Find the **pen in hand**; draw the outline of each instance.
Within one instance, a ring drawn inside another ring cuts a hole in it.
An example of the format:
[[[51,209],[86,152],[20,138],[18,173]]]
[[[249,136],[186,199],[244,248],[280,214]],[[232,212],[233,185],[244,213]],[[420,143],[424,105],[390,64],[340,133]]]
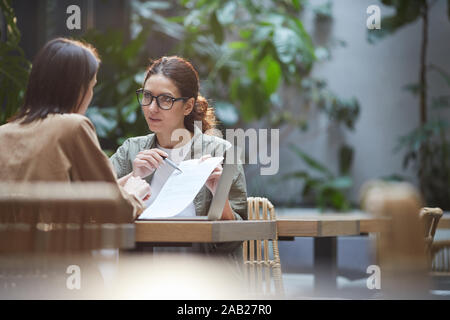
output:
[[[168,164],[177,170],[181,173],[182,173],[182,170],[172,161],[166,157],[162,156],[161,156]]]

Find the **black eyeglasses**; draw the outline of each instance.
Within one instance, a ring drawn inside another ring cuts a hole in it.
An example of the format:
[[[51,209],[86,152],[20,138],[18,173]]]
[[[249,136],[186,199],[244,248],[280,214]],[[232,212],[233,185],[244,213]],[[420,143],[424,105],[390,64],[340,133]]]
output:
[[[158,107],[164,110],[170,110],[175,102],[181,100],[185,101],[189,99],[190,98],[185,97],[175,98],[165,94],[157,95],[159,96],[154,96],[148,91],[141,88],[141,89],[136,90],[136,93],[138,101],[141,106],[149,106],[152,102],[155,97]]]

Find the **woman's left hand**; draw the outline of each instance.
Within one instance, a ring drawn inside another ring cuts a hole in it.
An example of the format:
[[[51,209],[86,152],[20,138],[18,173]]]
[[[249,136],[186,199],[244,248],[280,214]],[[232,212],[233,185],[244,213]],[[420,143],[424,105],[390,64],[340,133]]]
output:
[[[221,164],[219,164],[213,171],[207,180],[205,184],[214,196],[217,188],[218,182],[222,174],[223,170],[223,168]],[[236,219],[233,213],[233,211],[228,200],[227,200],[223,211],[220,220],[234,220]],[[211,157],[211,155],[206,155],[202,157],[201,157],[199,161],[200,162],[201,162]]]
[[[216,166],[216,167],[210,175],[205,184],[214,196],[215,195],[216,187],[217,189],[218,182],[222,174],[223,168],[221,164],[220,164]],[[211,157],[211,155],[205,155],[200,158],[199,162],[201,162]]]

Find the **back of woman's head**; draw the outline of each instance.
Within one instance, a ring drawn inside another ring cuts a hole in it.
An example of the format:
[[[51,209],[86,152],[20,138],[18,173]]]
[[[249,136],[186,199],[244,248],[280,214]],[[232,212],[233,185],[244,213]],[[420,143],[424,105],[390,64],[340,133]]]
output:
[[[190,62],[180,57],[174,56],[170,57],[163,57],[153,62],[148,69],[144,84],[153,75],[160,74],[171,80],[179,90],[182,97],[194,98],[194,107],[191,113],[185,117],[184,122],[185,127],[192,132],[194,131],[194,121],[202,121],[202,132],[212,129],[216,126],[216,119],[213,108],[209,106],[208,102],[204,97],[199,94],[199,77],[197,72]]]
[[[55,114],[72,113],[77,112],[88,89],[90,82],[98,71],[100,60],[96,51],[91,45],[77,41],[64,38],[58,38],[48,42],[38,53],[34,60],[29,78],[25,96],[24,104],[19,112],[13,120],[21,119],[23,123],[28,123],[38,119],[43,119],[49,114]]]

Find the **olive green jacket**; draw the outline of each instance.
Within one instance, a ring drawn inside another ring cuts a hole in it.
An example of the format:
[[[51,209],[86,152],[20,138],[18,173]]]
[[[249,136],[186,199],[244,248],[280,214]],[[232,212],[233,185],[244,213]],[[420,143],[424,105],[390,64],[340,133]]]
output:
[[[156,147],[156,135],[153,133],[146,136],[135,137],[127,139],[110,158],[117,175],[120,178],[132,172],[132,162],[140,151],[151,149]],[[184,160],[193,159],[197,159],[204,155],[209,154],[213,156],[224,156],[227,150],[231,145],[228,141],[214,136],[203,134],[199,128],[194,125],[194,133],[190,155],[189,152]],[[245,176],[242,164],[238,164],[236,173],[233,179],[229,194],[229,202],[236,220],[247,220],[247,197]],[[212,194],[206,186],[203,186],[193,201],[197,216],[206,216],[208,212],[212,198]],[[233,251],[242,243],[230,243],[214,244],[208,247],[207,251],[210,253],[215,252],[228,252]],[[150,184],[153,177],[153,173],[144,179]]]

